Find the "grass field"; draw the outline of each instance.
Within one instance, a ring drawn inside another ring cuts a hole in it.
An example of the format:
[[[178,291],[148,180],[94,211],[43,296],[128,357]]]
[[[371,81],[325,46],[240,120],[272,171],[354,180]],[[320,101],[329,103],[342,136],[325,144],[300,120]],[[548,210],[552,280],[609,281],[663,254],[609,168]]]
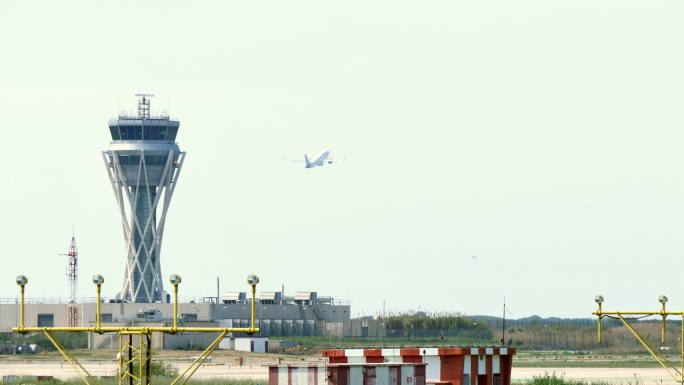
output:
[[[546,351],[542,352],[536,351],[519,351],[516,355],[513,362],[514,367],[537,368],[658,368],[661,366],[648,354],[612,355],[595,354],[584,352],[578,352]],[[681,366],[681,360],[679,356],[671,355],[666,358],[675,366]]]
[[[589,352],[544,351],[531,351],[519,350],[513,360],[515,367],[556,368],[568,367],[603,368],[616,368],[620,367],[649,368],[659,367],[658,363],[648,354],[616,355],[596,354]],[[322,360],[320,350],[328,348],[368,347],[377,346],[439,346],[443,344],[425,343],[413,340],[409,341],[399,341],[395,344],[388,344],[379,340],[355,341],[351,340],[337,341],[310,337],[297,342],[303,344],[287,353],[279,354],[259,354],[230,351],[217,351],[212,354],[213,361],[230,364],[238,362],[241,356],[246,364],[253,363],[257,365],[274,362],[280,359],[286,361],[301,361]],[[56,352],[45,352],[35,355],[0,355],[0,362],[24,361],[22,362],[61,361],[62,357]],[[175,350],[156,350],[153,356],[155,360],[179,362],[188,360],[199,355],[200,351]],[[117,352],[113,350],[93,350],[81,349],[71,351],[79,360],[88,361],[113,361]],[[673,355],[668,357],[674,365],[681,365],[680,357]],[[444,345],[455,345],[447,341]]]

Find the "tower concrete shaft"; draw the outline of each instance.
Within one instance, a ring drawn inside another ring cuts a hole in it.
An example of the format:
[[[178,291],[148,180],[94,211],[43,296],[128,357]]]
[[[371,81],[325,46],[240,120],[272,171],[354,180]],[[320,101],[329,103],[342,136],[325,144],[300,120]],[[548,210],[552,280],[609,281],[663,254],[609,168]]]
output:
[[[164,291],[161,271],[160,256],[164,227],[167,213],[185,156],[174,141],[181,123],[166,116],[151,117],[149,110],[149,94],[140,94],[137,116],[122,115],[109,121],[109,125],[112,141],[107,151],[102,153],[120,213],[127,253],[126,266],[123,287],[117,298],[127,302],[168,302],[168,297]]]

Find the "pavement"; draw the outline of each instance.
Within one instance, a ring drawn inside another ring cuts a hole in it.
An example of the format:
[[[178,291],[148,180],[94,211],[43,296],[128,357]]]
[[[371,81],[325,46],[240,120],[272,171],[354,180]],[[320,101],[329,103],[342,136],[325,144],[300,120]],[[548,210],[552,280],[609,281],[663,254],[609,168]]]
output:
[[[514,367],[512,373],[512,383],[521,383],[531,379],[535,376],[541,376],[547,374],[554,374],[570,379],[575,379],[590,382],[607,382],[619,384],[668,384],[678,384],[667,373],[664,369],[658,368],[520,368]],[[0,377],[10,375],[52,376],[61,379],[73,378],[78,376],[76,370],[69,364],[65,362],[49,361],[0,361]],[[195,374],[192,378],[203,379],[215,378],[238,379],[245,378],[266,381],[268,380],[268,372],[266,367],[262,366],[265,362],[249,364],[241,366],[237,364],[222,362],[204,364]],[[116,361],[84,361],[80,363],[94,376],[114,376],[116,372]],[[186,361],[176,361],[171,363],[182,371],[190,363]]]
[[[66,379],[78,377],[78,373],[68,362],[4,362],[0,361],[0,377],[9,375],[24,376],[51,376],[61,379]],[[264,380],[268,379],[268,369],[260,365],[243,365],[243,366],[221,363],[215,364],[209,363],[203,365],[195,374],[192,378],[226,378],[235,379],[246,378]],[[117,363],[105,361],[82,361],[80,362],[92,376],[116,376]],[[170,362],[182,372],[190,363],[188,362]]]

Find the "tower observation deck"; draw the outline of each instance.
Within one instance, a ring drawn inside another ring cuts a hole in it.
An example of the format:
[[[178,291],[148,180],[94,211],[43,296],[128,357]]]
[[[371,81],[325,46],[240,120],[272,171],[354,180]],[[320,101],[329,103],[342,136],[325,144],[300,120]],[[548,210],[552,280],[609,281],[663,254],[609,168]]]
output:
[[[107,150],[102,153],[121,216],[127,255],[123,286],[117,297],[125,302],[140,302],[144,303],[169,302],[163,288],[160,260],[160,253],[166,216],[185,156],[175,141],[180,122],[165,116],[152,116],[150,110],[150,94],[139,94],[138,111],[136,116],[122,114],[108,121],[112,140]]]

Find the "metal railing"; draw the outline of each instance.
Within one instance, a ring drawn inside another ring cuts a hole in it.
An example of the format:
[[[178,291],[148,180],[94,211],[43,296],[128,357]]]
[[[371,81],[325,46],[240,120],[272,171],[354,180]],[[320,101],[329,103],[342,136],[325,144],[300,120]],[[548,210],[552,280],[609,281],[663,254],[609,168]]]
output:
[[[70,299],[65,297],[27,297],[23,300],[25,304],[70,304]],[[201,304],[210,304],[214,302],[207,301],[202,297],[183,297],[179,299],[180,303]],[[76,300],[76,304],[93,304],[97,303],[97,297],[78,297]],[[0,304],[19,304],[20,300],[19,297],[0,297]],[[101,303],[122,303],[120,302],[109,302],[112,301],[118,301],[113,297],[102,297]],[[140,305],[149,305],[145,303],[140,303]],[[130,302],[122,302],[126,304]],[[163,302],[158,302],[159,304]],[[164,302],[163,304],[168,304]]]

